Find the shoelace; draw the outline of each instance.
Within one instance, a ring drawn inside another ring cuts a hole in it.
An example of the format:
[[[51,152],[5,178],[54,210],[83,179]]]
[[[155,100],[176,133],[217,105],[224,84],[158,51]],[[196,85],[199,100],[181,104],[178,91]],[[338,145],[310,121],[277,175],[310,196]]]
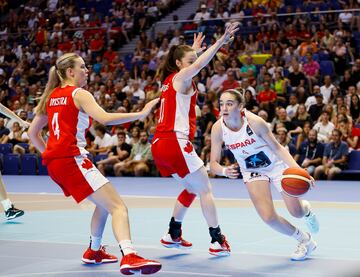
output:
[[[296,254],[303,253],[305,249],[305,253],[306,251],[306,247],[305,247],[303,242],[300,242],[297,246],[297,248],[294,253]]]

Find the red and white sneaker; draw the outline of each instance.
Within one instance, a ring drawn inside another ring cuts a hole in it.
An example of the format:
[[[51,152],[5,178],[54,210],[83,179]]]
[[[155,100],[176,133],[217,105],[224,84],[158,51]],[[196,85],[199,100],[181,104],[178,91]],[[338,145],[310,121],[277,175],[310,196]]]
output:
[[[185,240],[180,236],[180,237],[176,239],[172,239],[171,235],[168,233],[164,235],[160,241],[163,246],[167,248],[171,248],[186,249],[191,249],[192,247],[192,243]]]
[[[145,259],[133,253],[126,255],[122,258],[120,265],[120,272],[125,275],[142,274],[153,274],[157,272],[161,269],[162,264],[154,260],[151,260]]]
[[[209,254],[216,256],[229,256],[231,251],[229,243],[227,241],[225,236],[223,236],[223,243],[221,244],[218,242],[210,243],[209,252]]]
[[[83,255],[82,260],[83,263],[90,264],[112,263],[119,261],[117,257],[106,252],[106,250],[104,246],[101,246],[99,250],[97,251],[92,250],[90,247],[87,249]]]

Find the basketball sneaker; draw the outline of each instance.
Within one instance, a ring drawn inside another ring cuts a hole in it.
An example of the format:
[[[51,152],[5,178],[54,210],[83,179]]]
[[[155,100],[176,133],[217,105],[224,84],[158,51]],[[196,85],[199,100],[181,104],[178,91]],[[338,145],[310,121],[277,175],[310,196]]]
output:
[[[106,252],[105,246],[101,246],[99,250],[97,251],[92,250],[90,247],[87,249],[83,255],[82,260],[83,263],[90,264],[112,263],[119,261],[117,257]]]
[[[313,239],[310,233],[308,233],[309,237],[309,239],[305,241],[299,242],[299,243],[294,253],[292,254],[291,259],[292,260],[297,261],[301,261],[307,259],[308,256],[317,248],[317,244]]]
[[[310,203],[306,200],[302,200],[303,205],[307,207],[310,212],[311,213],[307,216],[304,216],[304,218],[308,228],[311,233],[318,233],[319,231],[319,223],[317,219],[315,214],[311,211],[311,207]]]
[[[168,233],[164,235],[160,241],[163,246],[167,248],[171,248],[186,249],[191,249],[192,247],[192,243],[185,240],[181,237],[181,236],[175,239],[173,239],[169,233]]]
[[[154,260],[151,260],[145,259],[133,253],[126,255],[122,258],[120,265],[120,272],[125,275],[142,274],[152,274],[158,272],[161,268],[161,263],[158,262]]]
[[[14,205],[11,205],[11,209],[10,207],[9,209],[5,211],[5,216],[7,220],[11,220],[21,216],[24,215],[24,211],[22,210],[20,210],[14,207]]]
[[[209,254],[216,256],[229,256],[231,251],[230,248],[230,246],[226,239],[226,237],[222,235],[223,239],[223,243],[221,244],[217,241],[213,242],[215,243],[210,243],[209,252]]]

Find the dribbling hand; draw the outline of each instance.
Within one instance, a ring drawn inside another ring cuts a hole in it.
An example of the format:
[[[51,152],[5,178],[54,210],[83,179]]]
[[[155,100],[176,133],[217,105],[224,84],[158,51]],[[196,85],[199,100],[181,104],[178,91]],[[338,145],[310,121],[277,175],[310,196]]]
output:
[[[147,116],[152,110],[157,103],[159,102],[160,98],[157,98],[152,100],[146,104],[141,112],[143,116],[143,118]]]

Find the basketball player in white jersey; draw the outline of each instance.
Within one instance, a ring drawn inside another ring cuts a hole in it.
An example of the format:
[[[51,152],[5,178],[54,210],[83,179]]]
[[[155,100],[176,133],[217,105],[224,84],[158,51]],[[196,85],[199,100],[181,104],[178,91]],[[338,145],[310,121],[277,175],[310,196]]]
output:
[[[11,220],[21,216],[24,214],[24,211],[19,209],[15,208],[13,204],[9,198],[6,191],[2,176],[0,171],[0,201],[4,209],[6,219]],[[24,128],[27,128],[30,124],[19,117],[16,114],[0,103],[0,113],[3,114],[12,120],[19,122]]]
[[[161,240],[162,245],[169,248],[190,248],[192,244],[183,239],[181,225],[187,209],[198,193],[203,214],[207,222],[211,239],[209,253],[215,256],[228,256],[230,252],[230,247],[225,237],[221,232],[218,222],[217,213],[214,201],[210,182],[204,164],[195,151],[191,141],[194,137],[196,126],[196,118],[195,109],[197,90],[192,78],[198,74],[211,60],[219,49],[225,44],[231,42],[233,36],[238,29],[238,23],[232,23],[227,26],[222,37],[198,57],[195,48],[201,48],[202,34],[194,35],[194,42],[193,47],[186,45],[174,45],[170,49],[163,66],[159,117],[152,145],[152,153],[155,164],[163,176],[174,176],[185,188],[178,197],[169,226],[169,231]]]
[[[224,167],[220,165],[221,152],[223,143],[234,155],[238,163],[251,199],[258,213],[264,222],[277,231],[281,233],[295,238],[299,243],[295,251],[291,256],[292,260],[305,260],[317,246],[310,233],[304,232],[294,226],[285,219],[277,214],[274,207],[270,188],[270,184],[273,184],[281,194],[287,208],[291,215],[297,218],[304,217],[311,232],[316,233],[319,229],[318,221],[310,209],[309,202],[290,196],[283,192],[281,186],[281,177],[284,170],[289,167],[299,167],[287,150],[279,144],[263,119],[245,109],[243,96],[236,90],[228,90],[223,92],[220,98],[220,106],[221,118],[212,126],[211,140],[211,158],[210,165],[212,173],[230,178],[237,178],[239,174],[234,165],[228,167]]]

